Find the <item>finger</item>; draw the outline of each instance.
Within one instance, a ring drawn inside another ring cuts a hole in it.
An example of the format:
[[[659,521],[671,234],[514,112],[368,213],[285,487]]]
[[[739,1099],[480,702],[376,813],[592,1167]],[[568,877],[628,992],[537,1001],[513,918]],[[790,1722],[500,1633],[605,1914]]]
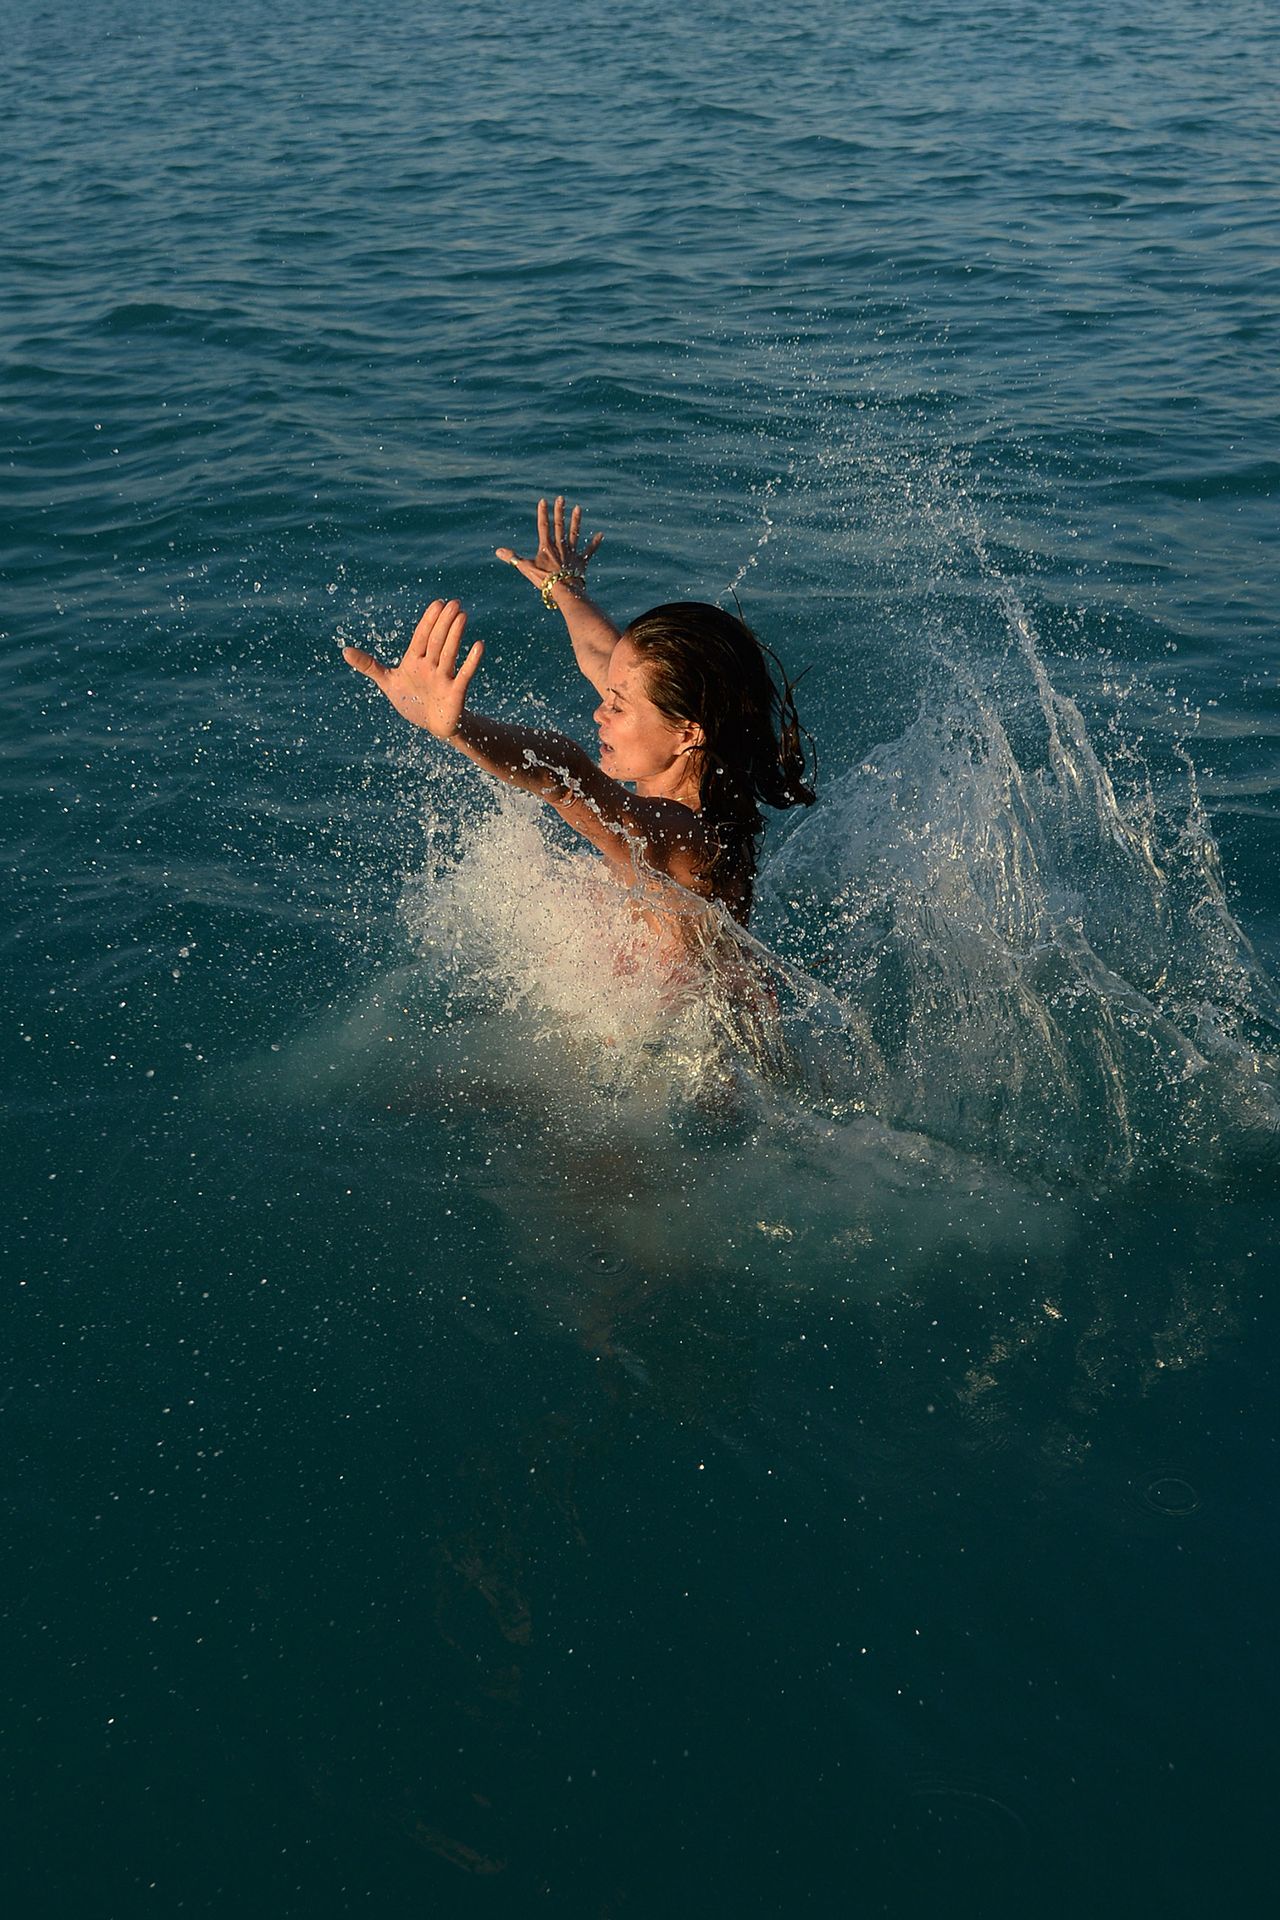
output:
[[[582,510],[580,505],[575,505],[570,516],[568,538],[571,549],[576,546],[581,524]]]
[[[564,508],[565,504],[563,496],[557,496],[554,503],[554,526],[557,548],[563,548],[565,533]]]
[[[472,646],[457,673],[457,682],[463,691],[469,686],[484,653],[484,642],[477,640]]]
[[[546,499],[541,499],[538,504],[537,515],[538,549],[539,553],[549,550],[551,538],[549,518]]]
[[[381,686],[389,676],[390,669],[366,651],[350,645],[342,649],[344,659],[353,669],[371,679]]]
[[[433,629],[429,637],[426,651],[424,656],[427,666],[433,670],[439,667],[445,650],[451,626],[460,612],[459,602],[453,600],[444,603],[436,616]]]
[[[598,549],[602,542],[604,537],[603,533],[596,533],[590,537],[584,550],[582,557],[584,563],[590,559]]]
[[[459,608],[446,628],[441,650],[440,661],[443,669],[451,675],[455,673],[459,648],[468,620],[467,614]]]
[[[429,604],[417,625],[405,654],[405,658],[425,656],[434,630],[435,623],[445,603],[437,598]]]

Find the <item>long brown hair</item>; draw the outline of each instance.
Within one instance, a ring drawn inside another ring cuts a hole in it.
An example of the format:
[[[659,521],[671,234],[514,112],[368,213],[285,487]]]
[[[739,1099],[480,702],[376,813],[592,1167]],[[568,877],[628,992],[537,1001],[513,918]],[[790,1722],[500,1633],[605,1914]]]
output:
[[[760,837],[765,829],[760,802],[779,809],[814,803],[811,738],[801,726],[794,701],[794,683],[743,620],[709,603],[677,602],[656,607],[629,624],[624,636],[644,660],[648,695],[669,720],[699,725],[705,742],[697,751],[702,817],[714,849],[707,873],[713,891],[744,925],[750,910]],[[777,668],[778,680],[770,670],[769,658]]]

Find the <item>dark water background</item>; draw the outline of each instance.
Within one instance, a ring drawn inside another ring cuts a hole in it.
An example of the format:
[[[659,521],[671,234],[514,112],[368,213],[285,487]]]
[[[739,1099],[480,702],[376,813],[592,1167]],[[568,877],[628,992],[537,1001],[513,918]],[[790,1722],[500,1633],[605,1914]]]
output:
[[[25,1914],[1251,1913],[1269,1908],[1274,1790],[1277,789],[1277,20],[1268,4],[817,4],[794,8],[412,5],[3,5],[3,860],[13,908],[4,936],[4,1725],[10,1910]],[[763,1090],[735,1126],[639,1097],[573,1043],[572,968],[554,1010],[494,916],[541,845],[344,673],[341,641],[394,647],[427,597],[458,592],[491,642],[478,700],[589,724],[559,632],[492,548],[526,544],[533,498],[561,487],[607,529],[596,588],[614,614],[730,586],[805,682],[824,806],[772,833],[757,930],[808,982],[792,1022],[820,1091]]]

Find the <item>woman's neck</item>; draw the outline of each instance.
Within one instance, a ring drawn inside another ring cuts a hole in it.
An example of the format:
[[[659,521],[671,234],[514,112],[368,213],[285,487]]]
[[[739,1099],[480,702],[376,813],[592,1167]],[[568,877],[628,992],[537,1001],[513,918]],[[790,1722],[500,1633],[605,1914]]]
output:
[[[634,791],[641,796],[671,800],[683,805],[696,813],[701,811],[700,783],[686,755],[659,773],[634,782]]]

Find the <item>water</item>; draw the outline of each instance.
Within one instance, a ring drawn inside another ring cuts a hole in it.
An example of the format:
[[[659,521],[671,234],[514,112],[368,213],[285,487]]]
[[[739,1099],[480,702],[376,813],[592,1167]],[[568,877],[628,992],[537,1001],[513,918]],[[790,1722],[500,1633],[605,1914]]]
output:
[[[1251,1912],[1263,1906],[1278,1703],[1271,1642],[1277,1100],[1276,282],[1275,19],[1264,5],[815,7],[754,22],[722,8],[227,7],[208,20],[147,0],[81,14],[6,3],[3,555],[6,1169],[6,1862],[22,1910],[63,1915],[627,1912]],[[821,806],[771,827],[752,931],[778,1016],[752,1027],[712,1001],[679,1005],[602,957],[619,908],[560,832],[403,727],[339,661],[345,642],[394,651],[427,598],[456,591],[489,643],[476,701],[587,734],[591,701],[554,622],[492,548],[527,545],[536,496],[564,488],[607,533],[592,575],[611,611],[734,592],[795,674],[821,754]]]

